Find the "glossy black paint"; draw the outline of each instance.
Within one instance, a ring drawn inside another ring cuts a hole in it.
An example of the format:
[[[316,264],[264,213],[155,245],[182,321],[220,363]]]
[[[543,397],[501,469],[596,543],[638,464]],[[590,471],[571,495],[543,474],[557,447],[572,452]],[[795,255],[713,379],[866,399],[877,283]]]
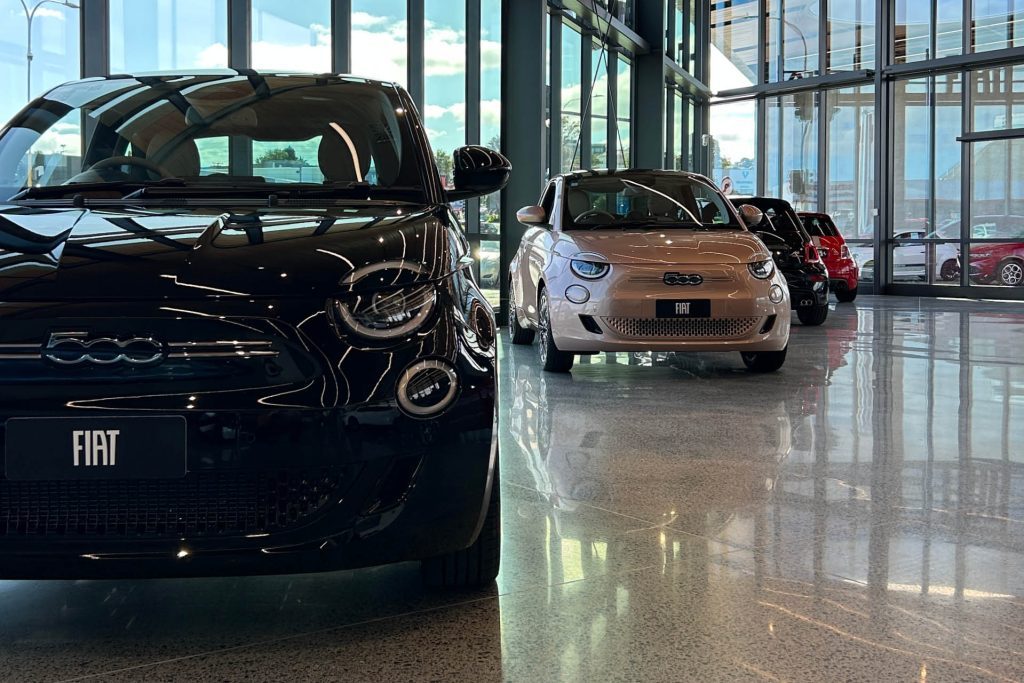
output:
[[[752,205],[766,213],[771,211],[781,219],[772,221],[766,214],[761,225],[751,229],[760,236],[770,251],[777,266],[787,281],[793,309],[808,309],[828,305],[828,270],[822,262],[809,262],[805,257],[805,245],[811,244],[811,239],[795,210],[790,203],[782,199],[761,197],[730,198],[734,206]],[[824,286],[815,289],[815,285],[823,282]]]
[[[178,576],[332,570],[431,557],[468,547],[479,532],[495,472],[496,353],[492,335],[478,334],[481,316],[493,326],[493,312],[471,276],[469,250],[439,182],[426,182],[424,203],[348,201],[260,207],[191,201],[188,206],[42,208],[28,204],[0,206],[0,445],[8,418],[173,415],[188,421],[188,473],[183,480],[83,485],[0,480],[0,578]],[[331,301],[345,276],[366,265],[398,259],[423,264],[416,280],[435,283],[438,304],[422,327],[401,340],[381,344],[349,333],[333,319]],[[40,355],[51,333],[72,330],[94,337],[153,337],[168,350],[159,364],[59,367]],[[461,384],[456,402],[437,417],[417,420],[396,405],[395,386],[403,370],[423,357],[443,359],[456,368]],[[415,126],[419,155],[432,158],[420,126]],[[424,177],[438,177],[431,164]]]

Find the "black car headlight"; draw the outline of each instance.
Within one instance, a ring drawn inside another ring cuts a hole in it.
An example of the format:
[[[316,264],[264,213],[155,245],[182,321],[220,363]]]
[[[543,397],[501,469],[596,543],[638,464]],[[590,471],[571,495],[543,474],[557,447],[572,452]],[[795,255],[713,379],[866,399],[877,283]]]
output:
[[[610,264],[604,262],[600,256],[596,254],[578,254],[570,260],[570,268],[574,274],[583,279],[590,280],[596,280],[604,277],[610,270]]]
[[[405,262],[387,262],[360,269],[349,276],[343,283],[348,289],[331,300],[337,320],[349,331],[366,338],[378,340],[394,340],[414,332],[420,328],[433,312],[438,297],[435,282],[422,282],[422,276],[426,269],[418,265]]]
[[[774,273],[774,261],[770,259],[764,261],[748,263],[748,268],[751,274],[757,279],[766,280],[772,277]]]

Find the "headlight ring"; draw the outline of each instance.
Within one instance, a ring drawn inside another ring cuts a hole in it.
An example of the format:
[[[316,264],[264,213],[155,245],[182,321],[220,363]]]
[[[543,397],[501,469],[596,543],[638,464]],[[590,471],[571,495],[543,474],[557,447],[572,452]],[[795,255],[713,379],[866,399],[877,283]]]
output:
[[[595,280],[603,278],[610,272],[611,266],[599,254],[585,253],[575,255],[570,261],[570,269],[576,276],[586,280]]]
[[[347,277],[342,283],[348,286],[349,291],[332,299],[334,312],[345,328],[358,335],[370,339],[381,341],[397,339],[415,331],[423,325],[436,306],[437,290],[433,282],[411,282],[405,285],[397,284],[402,278],[402,270],[414,276],[425,274],[426,269],[418,264],[399,261],[390,261],[361,268]],[[366,283],[371,287],[381,288],[357,291],[360,284],[380,273],[387,273],[393,271],[394,276],[382,275],[379,282]]]
[[[766,280],[771,278],[774,274],[774,261],[770,259],[762,261],[749,263],[748,265],[748,269],[752,276],[761,280]]]

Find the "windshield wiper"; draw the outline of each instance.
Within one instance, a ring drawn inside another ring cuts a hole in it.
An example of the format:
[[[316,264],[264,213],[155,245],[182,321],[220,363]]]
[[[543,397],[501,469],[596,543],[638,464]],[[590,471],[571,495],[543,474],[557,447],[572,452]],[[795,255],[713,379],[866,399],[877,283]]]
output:
[[[165,187],[174,186],[179,187],[185,185],[184,181],[178,178],[167,178],[159,181],[145,181],[131,180],[65,184],[27,187],[11,197],[8,201],[21,201],[43,199],[57,199],[104,191],[135,192],[146,187],[152,187],[161,186]]]

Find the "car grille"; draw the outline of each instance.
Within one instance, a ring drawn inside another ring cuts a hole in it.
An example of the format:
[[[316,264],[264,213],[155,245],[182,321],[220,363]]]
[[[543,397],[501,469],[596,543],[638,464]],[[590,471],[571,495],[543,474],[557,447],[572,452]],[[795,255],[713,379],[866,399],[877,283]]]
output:
[[[178,480],[44,481],[36,482],[0,481],[0,536],[130,537],[151,539],[273,533],[299,526],[338,499],[348,478],[331,469],[310,470],[193,472]]]
[[[760,318],[754,317],[714,319],[656,319],[609,317],[602,320],[620,336],[630,338],[652,339],[663,338],[687,338],[732,339],[744,337],[752,333]]]

